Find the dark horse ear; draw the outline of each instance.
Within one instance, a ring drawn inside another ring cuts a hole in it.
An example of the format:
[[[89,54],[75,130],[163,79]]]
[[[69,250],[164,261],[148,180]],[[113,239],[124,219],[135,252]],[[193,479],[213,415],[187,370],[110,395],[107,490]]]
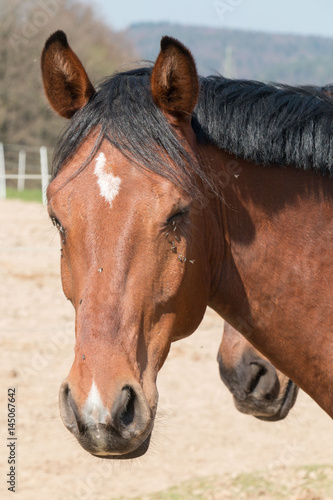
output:
[[[156,104],[162,111],[179,119],[185,119],[190,120],[192,113],[197,101],[199,92],[199,85],[197,72],[194,60],[189,50],[177,40],[170,37],[166,36],[161,39],[161,50],[154,66],[151,77],[151,89],[154,100]]]
[[[80,60],[72,50],[68,44],[66,36],[64,32],[59,30],[49,37],[45,44],[41,58],[41,67],[44,87],[46,95],[50,104],[55,111],[62,116],[67,118],[71,118],[75,112],[84,106],[95,92],[94,88],[89,79]]]

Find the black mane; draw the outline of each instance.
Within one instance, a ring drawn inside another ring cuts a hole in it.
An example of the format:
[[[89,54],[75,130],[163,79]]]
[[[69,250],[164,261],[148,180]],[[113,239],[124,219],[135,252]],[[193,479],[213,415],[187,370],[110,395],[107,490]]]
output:
[[[300,88],[242,80],[231,80],[218,76],[201,78],[200,97],[192,120],[193,128],[199,141],[205,141],[239,157],[257,164],[291,166],[319,171],[323,174],[333,175],[333,105],[329,97],[314,88]],[[62,165],[75,154],[83,140],[95,129],[100,131],[91,155],[78,171],[83,169],[99,148],[102,140],[106,139],[129,158],[145,169],[156,172],[189,192],[198,191],[196,182],[199,177],[208,187],[215,189],[206,168],[202,169],[195,159],[189,155],[162,113],[153,102],[150,90],[150,80],[151,68],[147,67],[117,74],[104,81],[87,105],[75,114],[61,138],[56,149],[53,164],[53,177],[57,175]]]
[[[251,162],[268,166],[274,164],[281,166],[288,166],[319,171],[323,174],[333,175],[333,103],[326,88],[320,89],[313,87],[294,87],[277,84],[267,84],[255,81],[225,79],[219,75],[201,79],[201,95],[196,109],[193,125],[198,139],[214,144],[226,151]]]
[[[189,193],[200,193],[197,184],[197,177],[201,178],[205,184],[212,187],[212,183],[208,175],[203,172],[193,156],[188,153],[161,111],[154,103],[150,90],[150,82],[151,68],[147,67],[113,75],[103,82],[87,104],[73,116],[67,128],[61,137],[55,151],[53,161],[52,174],[53,178],[57,175],[63,164],[74,155],[83,141],[92,131],[97,129],[99,133],[91,154],[80,168],[77,173],[83,170],[96,153],[101,144],[102,140],[106,139],[132,161],[136,162],[140,167],[157,173],[179,186]]]

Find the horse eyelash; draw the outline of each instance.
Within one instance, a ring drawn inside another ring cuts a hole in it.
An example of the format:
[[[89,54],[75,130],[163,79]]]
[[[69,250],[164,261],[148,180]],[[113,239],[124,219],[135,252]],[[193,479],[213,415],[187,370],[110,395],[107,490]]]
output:
[[[52,216],[51,219],[52,223],[58,230],[61,234],[64,239],[65,234],[65,230],[59,221],[59,220]]]

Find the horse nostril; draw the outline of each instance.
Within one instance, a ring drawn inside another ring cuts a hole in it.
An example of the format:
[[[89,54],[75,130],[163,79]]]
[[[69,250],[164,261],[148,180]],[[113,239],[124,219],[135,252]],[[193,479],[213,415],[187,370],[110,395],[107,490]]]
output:
[[[85,431],[80,427],[80,419],[77,418],[78,414],[76,405],[73,399],[69,385],[67,382],[63,382],[60,388],[59,397],[59,401],[60,411],[61,417],[65,425],[71,432],[75,432],[79,431],[81,433]]]
[[[140,386],[135,387],[131,384],[125,384],[119,392],[113,404],[111,411],[111,416],[112,426],[117,433],[124,438],[128,439],[143,432],[150,421],[150,409]]]
[[[135,418],[136,402],[137,398],[136,394],[133,388],[128,385],[125,385],[120,392],[120,393],[113,406],[111,414],[114,424],[119,430],[127,427],[134,423]]]
[[[250,365],[249,377],[247,381],[246,387],[246,391],[249,395],[250,394],[255,391],[261,379],[267,372],[267,371],[264,366],[262,366],[257,363],[252,362]]]
[[[275,369],[267,363],[267,365],[262,363],[252,362],[251,365],[250,376],[247,383],[247,393],[250,394],[258,399],[264,399],[267,401],[271,401],[275,399],[278,395],[279,391],[279,381]]]
[[[65,425],[69,430],[75,434],[79,433],[80,435],[84,435],[88,428],[81,416],[68,383],[64,382],[61,387],[60,392],[60,410],[61,416]]]
[[[137,398],[134,390],[130,386],[126,386],[122,389],[124,400],[124,404],[123,409],[120,414],[119,418],[121,422],[125,427],[133,423],[134,418],[135,414],[135,403]]]
[[[68,383],[64,383],[62,387],[62,394],[64,398],[68,397],[70,391]]]

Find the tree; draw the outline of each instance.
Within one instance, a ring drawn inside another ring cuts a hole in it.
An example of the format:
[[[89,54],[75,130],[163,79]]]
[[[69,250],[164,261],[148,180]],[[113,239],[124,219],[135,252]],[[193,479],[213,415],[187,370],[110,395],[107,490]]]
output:
[[[124,35],[115,32],[100,19],[92,8],[81,3],[69,0],[20,0],[0,0],[0,21],[1,25],[0,40],[0,141],[25,144],[53,146],[65,123],[63,119],[56,117],[47,104],[43,91],[40,70],[40,57],[43,46],[48,36],[58,29],[65,31],[73,50],[77,52],[93,82],[93,83],[111,73],[134,55],[134,51]]]

